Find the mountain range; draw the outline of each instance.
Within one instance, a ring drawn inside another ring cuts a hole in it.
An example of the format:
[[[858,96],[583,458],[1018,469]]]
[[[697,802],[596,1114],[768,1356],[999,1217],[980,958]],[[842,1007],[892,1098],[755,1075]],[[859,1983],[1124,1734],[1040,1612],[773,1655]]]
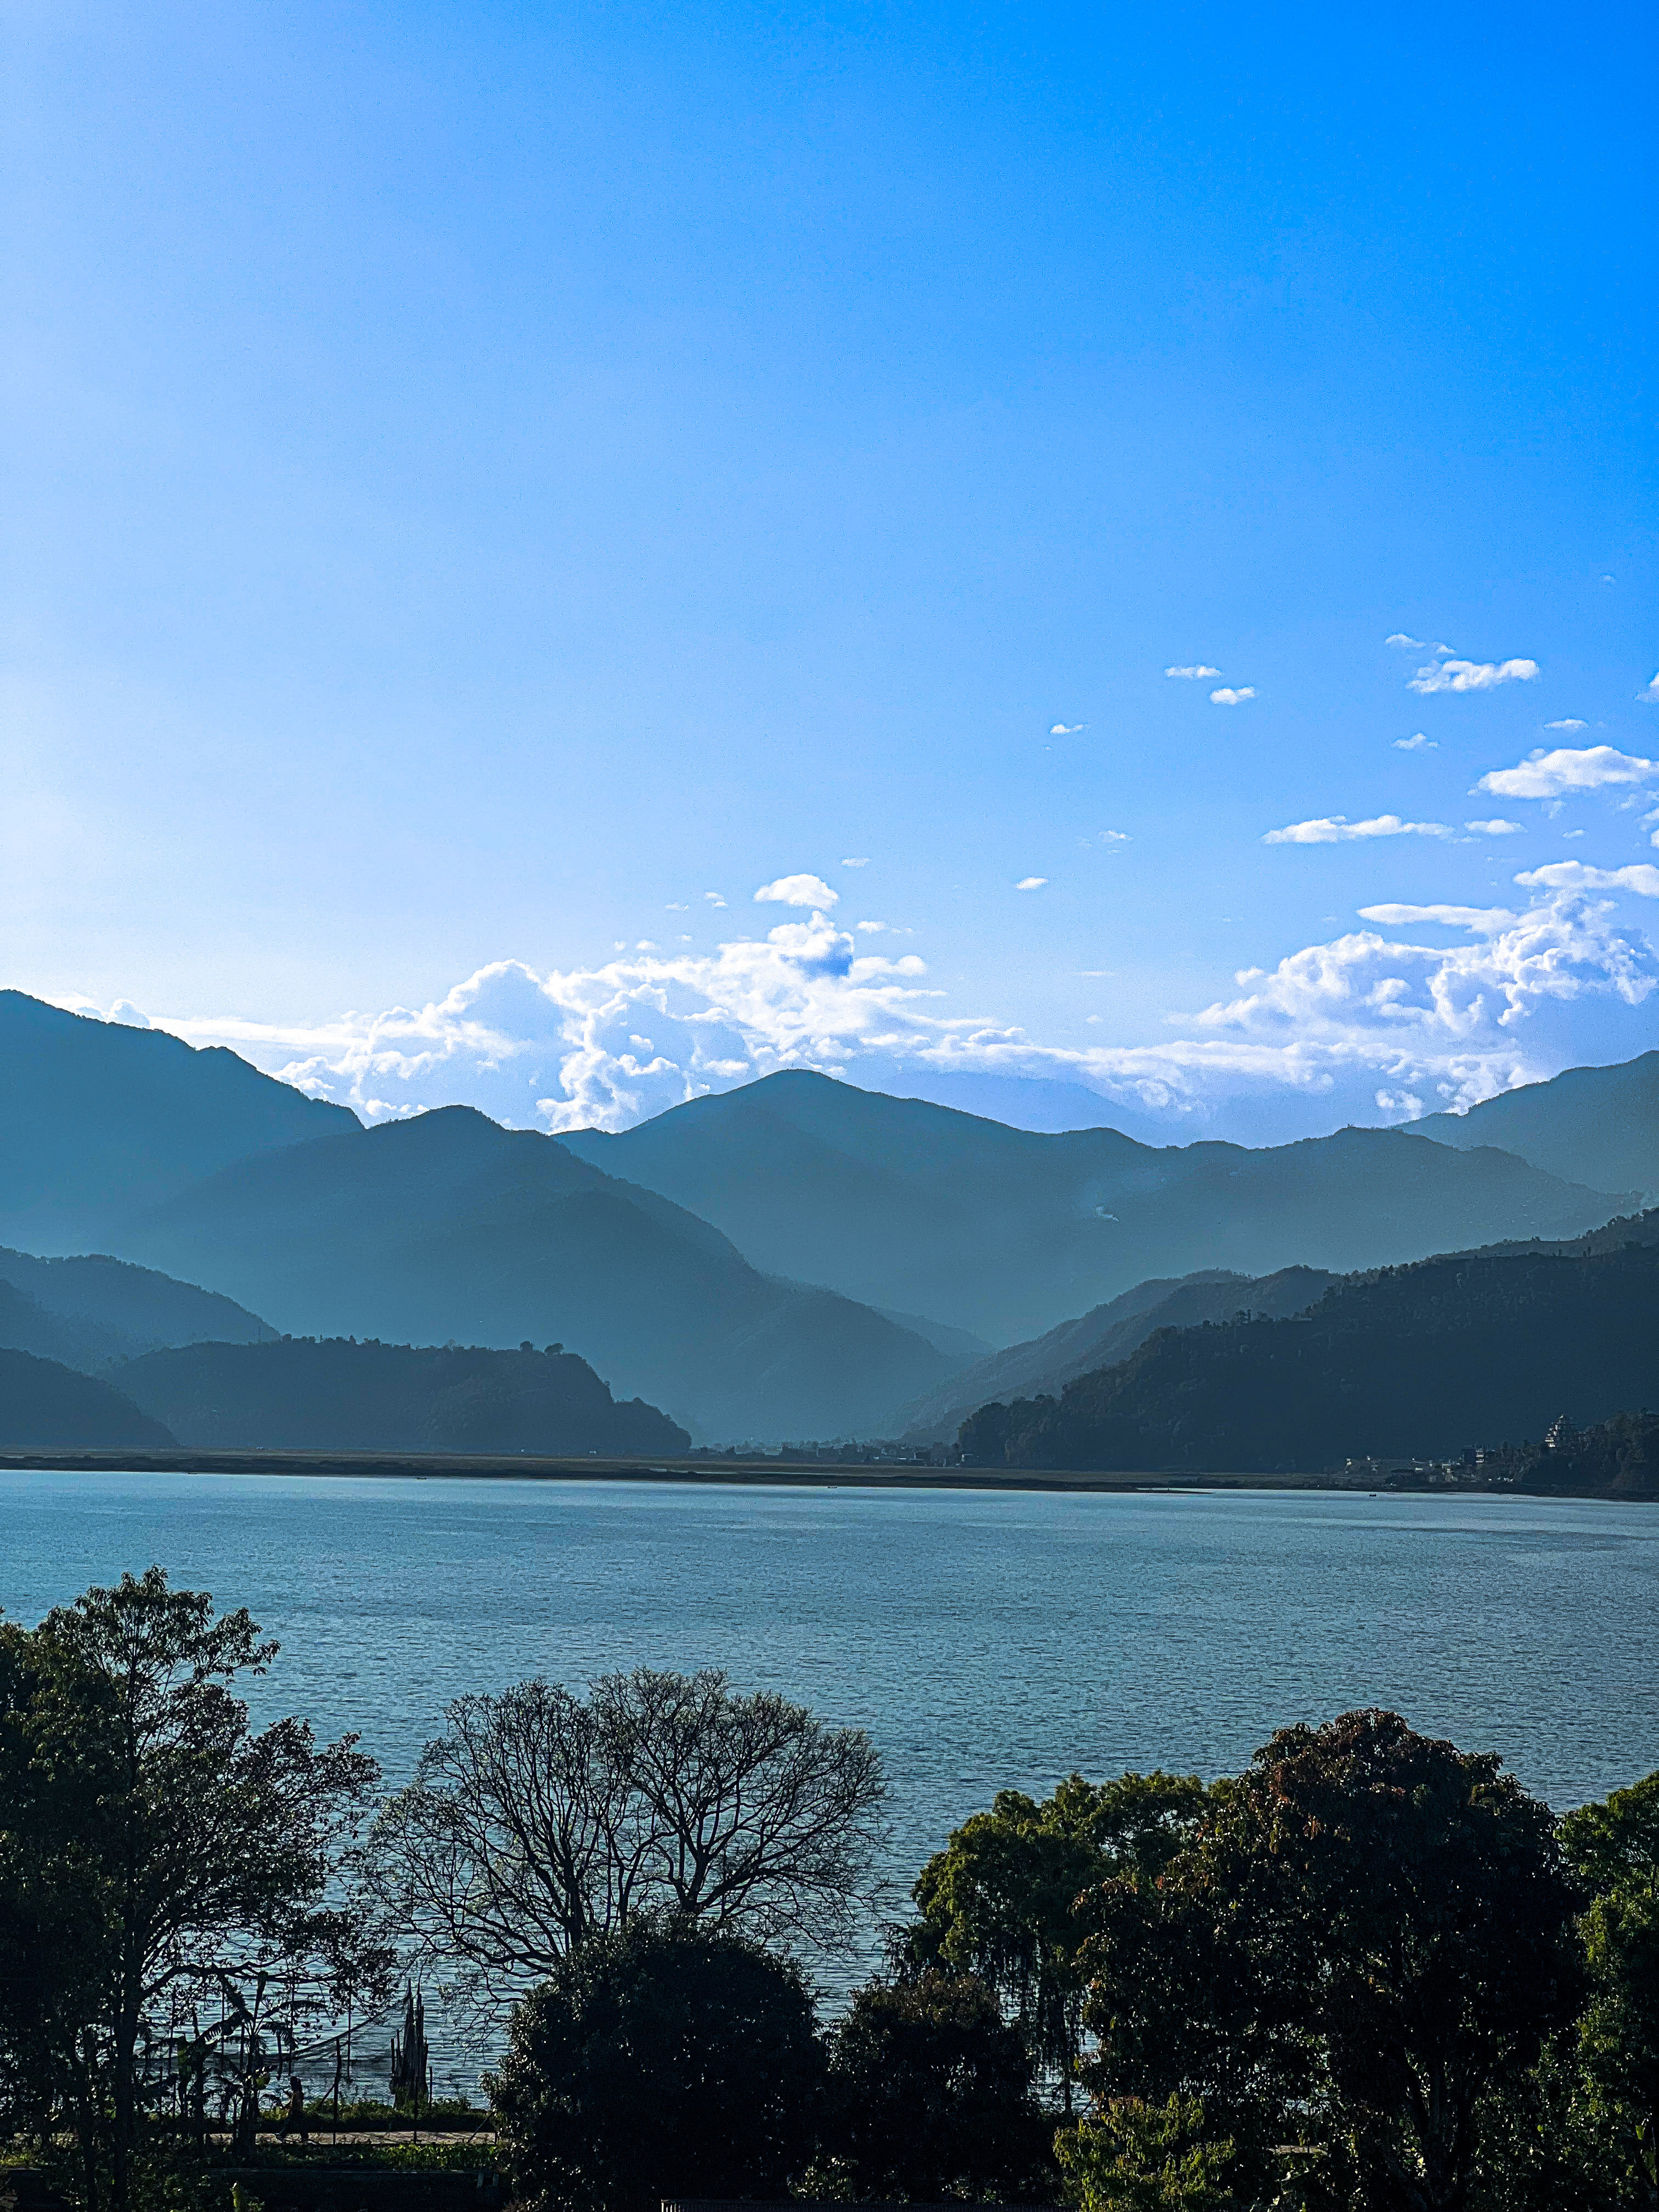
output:
[[[1610,1066],[1571,1068],[1547,1082],[1518,1087],[1474,1106],[1462,1115],[1442,1112],[1407,1125],[1411,1130],[1460,1150],[1485,1145],[1501,1147],[1546,1171],[1607,1188],[1629,1188],[1659,1200],[1659,1050],[1626,1062]]]
[[[1653,1055],[1506,1095],[1450,1126],[1438,1115],[1409,1129],[1352,1130],[1281,1147],[1150,1145],[1107,1127],[1042,1133],[795,1069],[678,1107],[620,1135],[510,1131],[462,1107],[366,1128],[345,1109],[310,1099],[222,1050],[196,1051],[162,1033],[106,1024],[0,992],[0,1238],[23,1249],[0,1256],[0,1341],[97,1374],[158,1347],[290,1336],[507,1349],[527,1341],[568,1346],[623,1400],[642,1398],[703,1443],[940,1432],[988,1398],[1040,1395],[1122,1358],[1157,1328],[1309,1302],[1326,1278],[1467,1247],[1571,1237],[1631,1209],[1659,1148]]]
[[[1303,1311],[1339,1279],[1324,1271],[1293,1267],[1258,1279],[1226,1271],[1203,1271],[1178,1280],[1152,1279],[1030,1342],[991,1353],[904,1410],[904,1441],[919,1444],[954,1441],[963,1421],[988,1401],[1058,1394],[1074,1377],[1125,1360],[1158,1329],[1191,1328],[1234,1318],[1243,1311],[1264,1318],[1281,1318]]]
[[[721,1230],[757,1266],[823,1283],[848,1297],[933,1316],[1004,1345],[1032,1338],[1149,1279],[1218,1268],[1260,1277],[1294,1265],[1342,1273],[1502,1237],[1568,1237],[1640,1201],[1637,1193],[1590,1189],[1488,1146],[1462,1151],[1402,1130],[1345,1128],[1324,1138],[1256,1151],[1213,1141],[1155,1149],[1110,1128],[1048,1134],[1015,1129],[925,1102],[868,1093],[811,1072],[793,1070],[677,1107],[619,1135],[581,1131],[562,1140],[576,1155],[683,1206]]]
[[[1154,1334],[1124,1361],[1070,1382],[1058,1396],[985,1405],[963,1426],[960,1440],[975,1463],[1123,1470],[1307,1472],[1340,1467],[1347,1457],[1441,1457],[1468,1447],[1537,1441],[1562,1413],[1580,1427],[1647,1406],[1659,1390],[1659,1210],[1623,1224],[1623,1237],[1504,1254],[1462,1253],[1350,1277],[1332,1285],[1306,1312],[1285,1319],[1250,1318]]]

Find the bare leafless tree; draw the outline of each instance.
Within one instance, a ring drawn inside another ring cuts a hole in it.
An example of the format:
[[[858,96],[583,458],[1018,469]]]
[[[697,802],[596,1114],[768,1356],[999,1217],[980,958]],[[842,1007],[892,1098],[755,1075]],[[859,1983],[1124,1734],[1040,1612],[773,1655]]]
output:
[[[452,1961],[476,1998],[497,2003],[538,1979],[589,1936],[618,1928],[642,1911],[699,1918],[776,1942],[833,1954],[852,1947],[863,1907],[872,1901],[886,1789],[878,1753],[864,1730],[830,1727],[776,1693],[734,1694],[722,1672],[690,1676],[642,1668],[594,1681],[586,1701],[541,1680],[459,1700],[447,1710],[447,1732],[425,1749],[413,1782],[381,1807],[372,1846],[381,1896],[415,1945],[429,1956]]]

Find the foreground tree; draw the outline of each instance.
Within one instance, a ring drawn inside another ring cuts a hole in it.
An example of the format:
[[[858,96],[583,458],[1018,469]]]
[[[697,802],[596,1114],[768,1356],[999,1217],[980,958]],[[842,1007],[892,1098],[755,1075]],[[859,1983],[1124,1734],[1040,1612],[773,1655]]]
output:
[[[1056,2145],[1059,2160],[1082,2212],[1218,2212],[1236,2202],[1223,2185],[1234,2148],[1229,2140],[1216,2141],[1206,2130],[1204,2109],[1198,2100],[1175,2094],[1161,2106],[1134,2099],[1109,2100],[1094,2118],[1062,2132]]]
[[[1040,2064],[1058,2077],[1068,2114],[1082,2033],[1082,2007],[1088,1976],[1079,1957],[1087,1929],[1078,1909],[1085,1894],[1117,1875],[1132,1871],[1156,1880],[1201,1818],[1207,1794],[1198,1778],[1156,1772],[1092,1785],[1074,1772],[1041,1803],[1022,1792],[1000,1791],[989,1813],[971,1816],[925,1866],[913,1892],[921,1919],[906,1936],[904,1954],[915,1964],[932,1963],[976,1976],[999,1992],[1014,2014]]]
[[[1589,1996],[1575,2036],[1580,2160],[1597,2177],[1607,2200],[1655,2212],[1659,2209],[1659,1775],[1651,1775],[1635,1785],[1567,1815],[1560,1825],[1563,1846],[1585,1887],[1595,1893],[1583,1923],[1589,1980]]]
[[[715,1671],[689,1676],[643,1669],[598,1680],[585,1701],[542,1680],[458,1701],[447,1710],[448,1733],[425,1749],[414,1783],[387,1802],[374,1825],[374,1859],[381,1896],[434,1956],[458,1961],[478,1999],[491,2004],[546,1976],[591,1938],[623,1930],[641,1914],[668,1913],[772,1942],[843,1948],[872,1887],[885,1790],[878,1754],[862,1730],[830,1728],[774,1692],[738,1695]]]
[[[1368,1711],[1277,1734],[1239,1780],[1217,1789],[1205,1826],[1156,1888],[1132,1878],[1109,1884],[1099,1902],[1090,2016],[1102,2039],[1096,2080],[1103,2094],[1198,2095],[1218,2133],[1237,2134],[1265,2189],[1273,2142],[1287,2136],[1325,2154],[1325,2187],[1339,2200],[1345,2187],[1371,2212],[1464,2212],[1482,2172],[1483,2118],[1489,2103],[1534,2065],[1547,2036],[1575,2014],[1579,1979],[1572,1887],[1556,1842],[1553,1815],[1486,1758],[1416,1735],[1395,1714]]]
[[[1019,2198],[1046,2195],[1053,2184],[1048,2154],[1054,2130],[1036,2105],[1030,2052],[1018,2027],[1005,2020],[994,1992],[975,1978],[934,1972],[909,1984],[874,1984],[859,1990],[834,2037],[828,2084],[823,2149],[837,2189],[867,2201]]]
[[[0,1953],[9,1982],[0,2023],[6,2045],[0,2074],[20,2100],[16,2117],[45,2139],[65,2130],[79,2146],[79,2185],[89,2207],[128,2212],[143,2131],[149,2055],[199,2009],[250,2023],[279,1990],[289,2018],[380,1993],[391,1963],[340,1875],[379,1772],[349,1739],[319,1748],[305,1723],[286,1718],[256,1734],[234,1685],[264,1670],[276,1651],[242,1610],[216,1618],[209,1596],[171,1589],[155,1567],[52,1613],[35,1632],[0,1631]]]
[[[515,2203],[527,2212],[653,2212],[663,2197],[781,2198],[811,2156],[823,2064],[811,1997],[797,1969],[737,1935],[635,1917],[624,1929],[591,1938],[555,1965],[551,1976],[514,2008],[506,2060],[486,2084],[495,2112],[502,2172]]]

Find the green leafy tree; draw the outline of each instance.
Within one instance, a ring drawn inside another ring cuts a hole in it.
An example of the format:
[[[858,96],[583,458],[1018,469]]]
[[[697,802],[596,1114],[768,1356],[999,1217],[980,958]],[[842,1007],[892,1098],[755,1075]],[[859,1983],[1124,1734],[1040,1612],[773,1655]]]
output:
[[[1483,2116],[1493,2098],[1533,2068],[1547,2036],[1574,2016],[1579,1981],[1573,1888],[1556,1842],[1553,1816],[1486,1758],[1416,1735],[1396,1715],[1371,1711],[1277,1734],[1239,1779],[1216,1790],[1210,1816],[1153,1894],[1133,1881],[1108,1886],[1090,1956],[1097,1975],[1089,2014],[1102,2039],[1097,2078],[1107,2094],[1199,2094],[1218,2128],[1237,2135],[1254,2186],[1267,2187],[1273,2141],[1282,2133],[1352,2166],[1353,2197],[1370,2212],[1463,2212],[1483,2172]]]
[[[1134,2099],[1109,2100],[1095,2117],[1061,2132],[1056,2145],[1060,2166],[1082,2212],[1217,2212],[1234,2201],[1224,2181],[1234,2152],[1231,2139],[1216,2140],[1206,2132],[1204,2109],[1200,2100],[1176,2094],[1161,2105]]]
[[[1045,2193],[1053,2122],[1044,2120],[1035,2100],[1031,2057],[1020,2028],[1005,2019],[994,1993],[974,1977],[930,1972],[908,1984],[873,1983],[856,1992],[847,2016],[835,2033],[829,2072],[825,2147],[840,2185],[865,2201],[1012,2198]]]
[[[1562,1844],[1585,1887],[1596,1893],[1583,1922],[1590,1989],[1577,2038],[1586,2161],[1621,2201],[1650,2212],[1659,2206],[1659,1773],[1565,1816],[1561,1824]]]
[[[1040,2063],[1058,2075],[1068,2113],[1082,2034],[1082,2003],[1088,1978],[1079,1956],[1087,1929],[1078,1911],[1079,1899],[1118,1873],[1132,1869],[1155,1879],[1200,1815],[1206,1793],[1198,1778],[1158,1772],[1091,1784],[1074,1772],[1041,1803],[1020,1791],[1000,1791],[988,1813],[971,1816],[925,1866],[913,1892],[921,1918],[905,1945],[910,1960],[974,1974],[999,1992],[1018,2019]]]
[[[526,2212],[653,2212],[664,2197],[781,2198],[812,2155],[823,2065],[811,1996],[797,1968],[744,1938],[679,1920],[660,1923],[635,1917],[623,1929],[592,1938],[556,1963],[552,1974],[514,2008],[505,2060],[486,2083],[495,2112],[502,2171],[515,2203]]]
[[[380,1992],[391,1962],[342,1873],[379,1771],[350,1739],[319,1747],[304,1723],[283,1718],[256,1734],[235,1686],[265,1669],[275,1653],[243,1610],[216,1616],[208,1595],[172,1589],[157,1567],[52,1612],[33,1632],[7,1629],[0,1674],[0,1951],[25,1994],[5,2010],[6,2069],[40,2134],[69,2130],[80,2147],[79,2185],[92,2211],[129,2212],[158,2051],[173,2051],[180,2026],[205,2006],[252,2029],[279,1993],[289,2018]]]

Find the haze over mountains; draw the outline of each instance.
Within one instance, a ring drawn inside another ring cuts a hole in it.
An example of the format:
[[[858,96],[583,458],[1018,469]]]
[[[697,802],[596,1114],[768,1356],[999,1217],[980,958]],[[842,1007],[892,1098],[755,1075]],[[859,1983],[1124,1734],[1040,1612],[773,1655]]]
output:
[[[1504,1237],[1568,1237],[1640,1201],[1633,1192],[1593,1190],[1488,1147],[1462,1152],[1401,1130],[1356,1129],[1260,1152],[1214,1142],[1152,1149],[1111,1129],[1039,1135],[921,1102],[867,1093],[807,1071],[786,1071],[736,1091],[690,1102],[619,1135],[579,1132],[562,1140],[577,1155],[659,1194],[717,1225],[756,1265],[826,1284],[848,1296],[933,1316],[1003,1344],[1035,1336],[1145,1280],[1212,1267],[1261,1276],[1297,1264],[1340,1273]]]
[[[989,1398],[1037,1393],[1127,1356],[1156,1328],[1306,1305],[1332,1276],[1464,1247],[1575,1237],[1633,1208],[1633,1192],[1570,1173],[1581,1155],[1629,1173],[1659,1158],[1658,1054],[1620,1069],[1584,1070],[1476,1109],[1495,1128],[1513,1121],[1516,1150],[1468,1141],[1477,1122],[1358,1130],[1255,1152],[1225,1144],[1153,1147],[1109,1127],[1043,1134],[793,1070],[676,1109],[618,1136],[512,1131],[459,1107],[367,1129],[342,1108],[319,1105],[222,1051],[198,1052],[159,1032],[119,1028],[0,992],[0,1238],[26,1249],[0,1255],[0,1342],[96,1375],[160,1346],[297,1337],[380,1339],[388,1346],[561,1345],[588,1363],[618,1401],[638,1398],[702,1442],[943,1433]]]
[[[903,1438],[914,1443],[954,1442],[963,1422],[987,1402],[1057,1394],[1075,1377],[1124,1361],[1160,1328],[1188,1328],[1231,1319],[1243,1311],[1264,1318],[1282,1318],[1304,1311],[1339,1279],[1324,1271],[1294,1267],[1256,1280],[1231,1272],[1202,1271],[1179,1280],[1152,1279],[1031,1341],[990,1353],[904,1410]]]

